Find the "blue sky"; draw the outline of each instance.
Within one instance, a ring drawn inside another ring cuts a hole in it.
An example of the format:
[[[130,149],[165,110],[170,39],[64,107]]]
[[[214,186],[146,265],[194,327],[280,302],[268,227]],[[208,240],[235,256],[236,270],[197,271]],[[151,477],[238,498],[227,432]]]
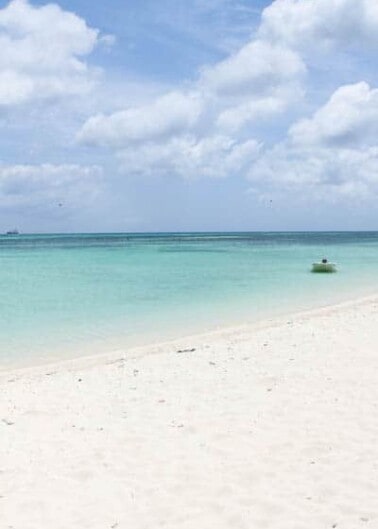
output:
[[[376,60],[378,45],[378,3],[374,0],[278,0],[274,2],[246,0],[110,0],[101,3],[88,0],[62,0],[56,3],[41,1],[16,0],[0,3],[0,232],[16,226],[23,231],[132,231],[377,229],[378,162],[378,100]]]

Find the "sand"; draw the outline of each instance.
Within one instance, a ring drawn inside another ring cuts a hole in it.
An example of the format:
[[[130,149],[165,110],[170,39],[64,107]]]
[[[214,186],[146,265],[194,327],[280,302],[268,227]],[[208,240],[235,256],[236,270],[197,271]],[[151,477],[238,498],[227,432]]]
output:
[[[59,364],[0,373],[0,529],[182,529],[265,529],[378,528],[378,298],[372,298],[275,320],[137,350]]]

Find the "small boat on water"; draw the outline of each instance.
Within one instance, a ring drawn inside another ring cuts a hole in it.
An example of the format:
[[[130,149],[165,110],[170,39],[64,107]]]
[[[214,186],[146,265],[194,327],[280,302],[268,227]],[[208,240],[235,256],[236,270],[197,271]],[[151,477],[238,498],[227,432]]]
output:
[[[10,230],[6,232],[6,235],[19,235],[19,231],[16,229],[12,229],[14,230]]]
[[[337,271],[336,269],[336,265],[335,263],[331,263],[326,259],[322,259],[322,261],[321,262],[317,262],[312,264],[312,272],[319,273],[332,273]]]

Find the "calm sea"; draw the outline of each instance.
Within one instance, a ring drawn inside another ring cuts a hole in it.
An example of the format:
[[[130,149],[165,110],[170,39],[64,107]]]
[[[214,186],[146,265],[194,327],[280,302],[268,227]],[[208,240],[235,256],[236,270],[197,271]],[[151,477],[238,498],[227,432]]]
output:
[[[219,326],[248,322],[298,309],[314,307],[376,292],[378,288],[378,233],[241,233],[133,234],[27,235],[0,236],[0,366],[21,362],[34,362],[116,349],[213,329]],[[339,264],[338,274],[310,274],[311,263],[325,256]]]

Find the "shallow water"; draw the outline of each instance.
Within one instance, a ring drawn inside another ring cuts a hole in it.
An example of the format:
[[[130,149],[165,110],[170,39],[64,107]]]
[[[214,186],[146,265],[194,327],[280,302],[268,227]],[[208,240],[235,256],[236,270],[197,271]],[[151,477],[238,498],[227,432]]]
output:
[[[378,291],[378,233],[317,233],[146,234],[36,235],[0,236],[0,363],[31,362],[103,351],[164,339],[276,315],[292,310],[314,307]],[[310,274],[311,263],[325,256],[339,264],[338,274]]]

